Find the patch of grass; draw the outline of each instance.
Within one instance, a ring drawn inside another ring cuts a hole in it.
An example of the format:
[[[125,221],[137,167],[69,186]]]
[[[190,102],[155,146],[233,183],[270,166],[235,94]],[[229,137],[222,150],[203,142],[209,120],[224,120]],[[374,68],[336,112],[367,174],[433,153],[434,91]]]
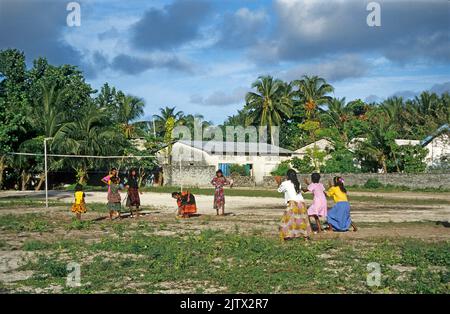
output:
[[[368,187],[357,185],[348,186],[348,188],[355,191],[368,192],[422,192],[427,193],[425,192],[434,193],[446,193],[450,192],[450,189],[441,187],[439,188],[423,187],[417,188],[413,188],[405,186],[396,186],[389,184],[385,185],[381,183],[381,186],[377,187],[372,186]]]
[[[43,200],[38,200],[38,199],[26,196],[22,197],[18,196],[12,196],[8,197],[4,197],[0,198],[0,208],[16,208],[21,207],[19,208],[28,207],[45,207],[45,201]],[[49,201],[49,206],[61,206],[66,204],[60,201]]]
[[[74,218],[69,225],[66,226],[66,229],[69,230],[85,230],[90,228],[93,222],[84,220],[79,220]]]
[[[63,262],[64,261],[59,260],[57,255],[53,255],[49,256],[45,255],[39,255],[36,261],[30,262],[21,269],[30,269],[36,272],[33,278],[40,280],[46,280],[56,278],[65,278],[68,273],[67,267],[67,263]]]
[[[28,240],[23,244],[22,249],[26,251],[35,251],[46,250],[52,247],[52,244],[50,243],[37,240]]]
[[[0,229],[9,231],[20,232],[49,232],[53,231],[53,226],[49,222],[47,218],[43,214],[31,213],[26,214],[14,215],[12,214],[0,215]]]
[[[219,287],[224,293],[372,293],[376,292],[395,293],[448,293],[450,258],[450,242],[429,242],[408,239],[380,240],[375,239],[357,240],[335,238],[309,241],[298,240],[282,242],[275,238],[265,236],[255,229],[253,233],[247,234],[234,231],[229,233],[213,229],[205,229],[199,233],[189,232],[175,237],[147,234],[147,222],[138,221],[135,228],[125,230],[126,224],[119,223],[111,225],[115,234],[105,235],[100,241],[92,243],[79,240],[29,240],[24,243],[23,250],[38,251],[37,259],[29,262],[24,268],[35,271],[35,276],[19,284],[43,288],[53,285],[65,286],[66,266],[68,262],[75,261],[81,264],[82,286],[77,288],[65,287],[63,292],[74,293],[110,292],[115,293],[154,292],[177,289],[177,283],[192,292],[206,293],[210,287]],[[369,287],[366,282],[368,274],[367,264],[375,262],[380,264],[382,275],[381,286]],[[391,266],[400,266],[409,270],[404,271]]]

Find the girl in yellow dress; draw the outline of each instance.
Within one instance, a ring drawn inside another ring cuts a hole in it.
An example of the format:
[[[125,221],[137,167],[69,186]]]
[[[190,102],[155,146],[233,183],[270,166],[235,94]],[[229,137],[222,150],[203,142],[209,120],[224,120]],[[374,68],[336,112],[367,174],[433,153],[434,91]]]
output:
[[[85,193],[83,192],[83,188],[81,184],[77,184],[75,187],[75,201],[73,205],[72,206],[71,211],[76,214],[76,218],[81,221],[81,214],[86,212],[87,211],[85,203]]]

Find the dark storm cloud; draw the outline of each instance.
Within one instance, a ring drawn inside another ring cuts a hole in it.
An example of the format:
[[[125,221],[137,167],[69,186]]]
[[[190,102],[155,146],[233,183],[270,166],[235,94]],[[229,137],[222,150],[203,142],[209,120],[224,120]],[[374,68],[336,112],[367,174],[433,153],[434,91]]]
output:
[[[164,50],[178,47],[185,43],[198,38],[201,23],[211,11],[211,2],[204,0],[178,0],[166,6],[162,9],[152,8],[145,12],[144,16],[136,23],[131,28],[131,41],[132,45],[143,50],[151,51],[154,50]]]
[[[285,60],[298,60],[342,53],[380,53],[393,61],[403,63],[415,58],[429,61],[450,62],[449,13],[449,2],[445,0],[423,1],[406,1],[400,0],[378,1],[381,5],[381,27],[369,27],[365,21],[369,13],[366,9],[367,1],[293,1],[277,0],[274,5],[278,23],[271,40],[273,47],[269,49],[257,49],[258,57],[274,61]]]
[[[66,9],[67,2],[46,0],[39,1],[21,0],[2,0],[0,3],[0,49],[16,48],[24,51],[29,64],[34,59],[38,57],[45,57],[53,64],[63,64],[67,63],[77,65],[81,65],[81,56],[79,52],[71,46],[65,43],[61,38],[64,30],[67,29],[66,20],[67,14],[69,13]]]
[[[138,74],[150,69],[159,68],[163,68],[175,70],[185,72],[191,72],[191,66],[174,56],[167,56],[160,58],[148,58],[138,57],[124,54],[120,54],[114,57],[110,65],[111,68],[120,72],[127,74]]]
[[[263,11],[252,11],[246,8],[241,8],[234,13],[228,12],[223,15],[223,20],[219,28],[219,39],[216,45],[222,48],[238,48],[247,47],[256,43],[268,28],[268,24],[269,16]]]

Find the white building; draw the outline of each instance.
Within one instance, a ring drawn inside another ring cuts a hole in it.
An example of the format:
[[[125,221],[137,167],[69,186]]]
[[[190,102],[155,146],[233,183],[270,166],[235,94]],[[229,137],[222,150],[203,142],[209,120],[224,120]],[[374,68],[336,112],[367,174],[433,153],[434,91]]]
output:
[[[256,184],[261,183],[264,176],[268,176],[273,169],[282,161],[290,159],[294,155],[292,151],[271,144],[259,143],[237,142],[203,141],[185,141],[181,140],[174,143],[172,149],[172,163],[180,163],[194,165],[206,165],[213,166],[223,171],[225,175],[229,175],[229,167],[233,164],[245,165],[249,171],[250,175],[254,177]],[[168,159],[167,148],[160,150],[157,154],[157,159],[160,164],[168,164]]]
[[[448,124],[445,124],[439,128],[431,135],[426,138],[419,143],[428,150],[427,156],[425,157],[425,161],[428,167],[443,166],[445,163],[447,168],[450,168],[450,128]]]
[[[330,141],[326,139],[321,139],[319,140],[314,142],[303,147],[299,149],[295,150],[294,155],[300,158],[302,158],[311,150],[317,149],[320,151],[329,151],[333,149],[334,149],[334,144]]]
[[[428,167],[443,166],[446,162],[449,169],[450,159],[450,128],[447,123],[439,128],[431,135],[427,137],[423,140],[395,139],[395,142],[398,146],[413,145],[411,146],[420,145],[428,150],[427,155],[424,160]],[[302,158],[307,154],[308,149],[312,149],[316,147],[321,151],[328,151],[333,150],[334,146],[332,142],[326,139],[321,139],[315,142],[298,149],[294,152],[294,156]],[[349,143],[347,147],[350,151],[354,151],[359,143],[364,142],[367,138],[354,138]]]

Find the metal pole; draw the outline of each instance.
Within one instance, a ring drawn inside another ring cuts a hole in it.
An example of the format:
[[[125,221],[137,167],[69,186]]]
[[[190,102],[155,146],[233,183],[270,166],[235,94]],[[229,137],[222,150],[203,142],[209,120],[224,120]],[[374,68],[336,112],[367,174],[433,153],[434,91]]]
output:
[[[182,169],[181,162],[181,154],[179,157],[179,165],[180,171],[179,175],[181,180],[182,180],[182,179],[183,177],[181,174]],[[182,181],[181,182],[181,192],[183,192],[183,185]]]
[[[45,171],[45,203],[47,209],[48,207],[48,186],[47,169],[47,138],[44,138],[44,147]]]
[[[153,130],[154,136],[156,139],[156,131],[155,124],[155,120],[153,117]]]

